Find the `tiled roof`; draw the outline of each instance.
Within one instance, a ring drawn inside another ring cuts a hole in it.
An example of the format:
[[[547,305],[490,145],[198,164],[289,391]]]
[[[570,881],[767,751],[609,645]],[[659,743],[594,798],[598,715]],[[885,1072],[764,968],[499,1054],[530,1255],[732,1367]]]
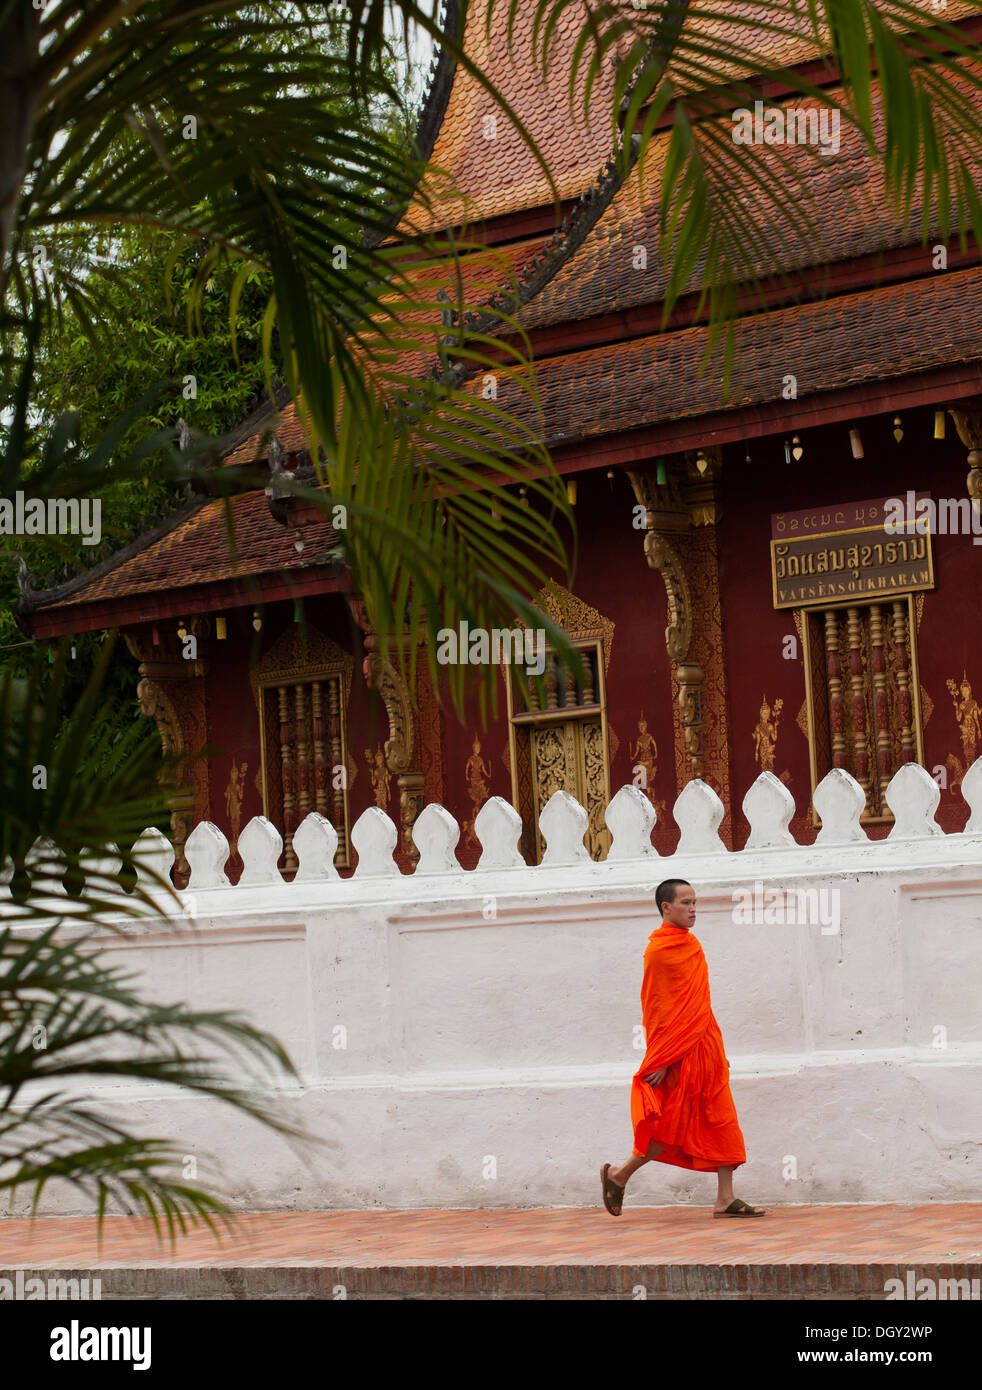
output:
[[[523,121],[550,168],[561,198],[580,195],[607,157],[613,142],[612,111],[613,69],[607,62],[592,94],[590,120],[584,119],[579,96],[571,108],[567,93],[571,57],[589,7],[581,0],[574,0],[563,11],[550,44],[550,62],[545,79],[532,62],[532,30],[537,6],[528,0],[518,6],[511,47],[507,38],[508,2],[500,0],[494,5],[491,40],[486,39],[486,12],[479,0],[473,0],[468,12],[463,48],[478,68],[493,75],[494,84]],[[521,134],[476,80],[459,66],[431,163],[453,183],[434,177],[428,182],[430,209],[418,198],[403,218],[402,232],[458,225],[466,215],[470,220],[496,216],[552,202],[548,180]],[[485,135],[485,118],[494,117],[493,139]]]
[[[700,374],[707,330],[697,327],[548,358],[536,367],[543,412],[541,432],[550,444],[778,400],[786,372],[796,374],[800,396],[982,358],[978,303],[982,270],[930,274],[922,280],[745,317],[740,323],[730,398],[721,389],[722,346],[706,373]],[[261,493],[235,501],[238,564],[228,558],[222,503],[215,503],[106,572],[39,606],[61,607],[311,566],[336,538],[326,522],[304,528],[307,544],[298,556],[291,531],[274,522]],[[518,316],[526,328],[544,327],[661,301],[665,289],[656,249],[652,189],[666,137],[649,146],[644,185],[632,178],[573,257]],[[497,28],[489,49],[484,40],[482,7],[475,3],[468,21],[468,50],[481,66],[494,51],[494,78],[528,121],[564,194],[578,193],[594,178],[608,152],[610,89],[598,84],[599,117],[585,130],[568,113],[562,69],[580,32],[583,11],[576,3],[563,12],[550,87],[564,94],[552,102],[526,60],[501,60],[504,38]],[[912,243],[917,233],[904,233],[884,198],[881,177],[845,124],[838,158],[802,158],[825,234],[821,241],[786,232],[781,253],[788,268],[828,263]],[[546,182],[519,136],[499,114],[496,140],[482,140],[481,119],[491,107],[474,83],[458,74],[433,159],[452,170],[486,216],[542,205],[550,199]],[[509,277],[489,270],[490,257],[479,253],[460,262],[468,308]],[[776,64],[815,55],[810,42],[787,34],[767,37]],[[306,448],[295,406],[284,407],[276,433],[287,453]],[[449,265],[416,271],[427,301],[444,284],[457,302]],[[540,236],[497,250],[516,274],[543,244]],[[502,375],[497,405],[529,420],[530,404]],[[250,434],[225,460],[230,464],[252,460],[262,431]],[[517,51],[528,47],[534,5],[519,6]],[[427,371],[433,356],[414,354],[400,363],[405,371]],[[433,341],[444,331],[432,306],[414,317],[432,325]],[[639,243],[649,250],[647,270],[635,270],[631,250]],[[977,12],[976,7],[951,0],[944,19]],[[446,220],[456,221],[460,205],[444,204]],[[749,220],[755,200],[742,194]],[[498,26],[509,6],[498,4]]]
[[[548,359],[538,367],[542,435],[553,446],[583,438],[779,400],[786,372],[796,375],[798,398],[869,381],[884,380],[959,362],[982,361],[982,267],[949,273],[939,272],[919,280],[749,317],[741,321],[729,398],[724,397],[721,384],[722,346],[718,347],[705,373],[699,371],[706,345],[706,329],[697,327]],[[223,503],[215,500],[171,532],[71,593],[34,606],[63,608],[143,594],[164,593],[217,581],[305,568],[319,564],[337,538],[327,521],[304,522],[305,549],[295,552],[293,528],[280,526],[271,516],[263,493],[251,493],[234,500],[235,530],[239,548],[237,565],[229,559]],[[527,399],[503,377],[497,403],[530,423],[535,422]]]
[[[489,248],[460,256],[456,262],[428,263],[415,270],[410,267],[407,273],[412,282],[412,293],[423,307],[419,311],[400,309],[400,321],[408,327],[429,324],[431,331],[426,337],[427,346],[423,351],[402,354],[397,363],[397,370],[407,375],[424,375],[435,365],[438,339],[449,331],[441,322],[441,306],[436,299],[437,291],[444,288],[450,296],[450,307],[476,308],[498,289],[509,288],[544,242],[540,236],[511,245]],[[275,434],[286,452],[303,451],[306,447],[302,426],[293,403],[289,403],[283,408]],[[224,458],[225,465],[252,463],[264,432],[261,428],[250,434]]]
[[[89,582],[82,579],[72,594],[36,604],[35,608],[64,607],[100,602],[137,594],[162,593],[245,576],[300,569],[324,562],[323,553],[337,543],[337,535],[326,520],[303,524],[304,548],[299,554],[294,547],[294,528],[279,524],[271,515],[264,492],[254,492],[235,498],[232,503],[238,563],[230,558],[224,501],[214,501],[167,534]]]
[[[885,194],[883,164],[869,156],[857,131],[846,122],[841,122],[839,154],[824,157],[803,146],[764,147],[753,155],[779,169],[784,159],[790,188],[794,174],[807,183],[813,225],[771,222],[772,212],[757,189],[742,187],[739,196],[742,215],[756,226],[774,253],[773,262],[762,253],[751,258],[759,275],[774,266],[785,271],[832,264],[920,242],[920,206],[915,204],[907,231]],[[632,176],[579,248],[517,316],[521,326],[530,331],[662,302],[666,281],[657,244],[657,192],[668,136],[660,133],[651,141],[641,177]],[[460,264],[467,307],[476,308],[493,288],[509,289],[512,274],[518,274],[544,243],[538,237],[496,250],[507,259],[511,270],[497,279],[491,261],[478,256],[461,258]],[[303,448],[303,434],[292,405],[285,409],[278,435],[285,449]],[[418,353],[403,359],[404,371],[426,373],[436,362],[432,354]],[[885,138],[878,84],[874,84],[874,135],[881,148]],[[253,455],[259,438],[258,433],[241,445],[227,461],[241,462]],[[450,284],[452,269],[428,266],[432,294],[440,283]],[[408,316],[408,322],[427,316],[433,324],[433,348],[441,331],[436,314]],[[702,265],[695,266],[687,288],[696,290],[701,283]],[[638,246],[645,248],[648,264],[640,270],[634,252]],[[962,90],[977,104],[979,91],[967,79]],[[810,110],[817,103],[795,98],[793,105]],[[974,64],[970,71],[982,74],[982,65]]]
[[[466,23],[463,48],[479,68],[492,74],[495,85],[526,125],[548,165],[562,198],[579,195],[590,183],[613,147],[611,108],[615,74],[609,55],[604,60],[591,99],[589,120],[583,118],[581,95],[570,105],[567,86],[574,50],[582,33],[587,4],[574,0],[563,10],[550,41],[548,72],[542,78],[540,37],[538,66],[533,58],[533,28],[537,7],[533,0],[519,4],[510,47],[507,37],[508,0],[495,0],[490,41],[486,38],[486,9],[482,0],[472,0]],[[433,165],[443,173],[428,182],[429,206],[417,197],[401,223],[402,232],[443,228],[468,220],[490,218],[548,204],[553,198],[546,178],[526,142],[477,81],[459,66],[433,153]],[[687,91],[706,84],[705,65],[710,63],[714,82],[733,80],[747,74],[740,56],[748,50],[774,70],[826,58],[827,46],[819,37],[803,32],[803,14],[741,0],[705,0],[685,23],[697,46],[692,55],[682,52],[670,66],[677,86]],[[950,23],[980,13],[974,0],[947,0],[938,22]],[[483,120],[497,111],[494,139],[485,138]],[[708,59],[702,48],[712,44],[719,56]]]
[[[793,198],[797,178],[807,189],[810,223],[773,222],[773,209],[749,179],[739,189],[740,214],[766,242],[768,251],[750,255],[756,274],[827,265],[920,242],[922,206],[915,201],[908,229],[886,196],[883,163],[869,156],[859,132],[845,121],[840,123],[840,152],[826,157],[805,146],[765,146],[752,150],[756,166],[785,174],[789,200]],[[528,329],[595,317],[662,300],[667,282],[658,245],[658,197],[668,137],[661,135],[651,141],[641,177],[630,178],[578,251],[518,315],[520,323]],[[884,148],[885,134],[878,83],[873,86],[874,135],[879,148]],[[699,289],[705,268],[699,263],[688,280],[687,290]],[[978,89],[967,80],[961,88],[977,107],[980,103]],[[795,98],[790,104],[799,109],[818,109],[818,102]],[[647,253],[647,267],[637,269],[635,251],[640,245]],[[976,176],[982,175],[982,160],[975,160]],[[982,75],[982,64],[974,64],[970,71]]]
[[[729,398],[724,398],[722,387],[723,344],[718,343],[705,373],[699,373],[707,342],[707,329],[696,327],[546,359],[536,370],[542,413],[539,429],[553,448],[562,442],[780,400],[786,373],[796,376],[798,397],[866,382],[900,377],[942,365],[982,360],[982,268],[958,272],[934,272],[923,279],[747,317],[740,321]],[[525,396],[506,380],[499,388],[498,405],[533,425],[536,420]]]

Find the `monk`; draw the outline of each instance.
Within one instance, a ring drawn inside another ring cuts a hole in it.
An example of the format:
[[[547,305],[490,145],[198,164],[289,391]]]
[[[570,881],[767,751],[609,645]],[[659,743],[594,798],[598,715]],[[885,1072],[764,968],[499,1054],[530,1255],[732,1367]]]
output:
[[[634,1172],[651,1160],[698,1171],[717,1172],[718,1187],[713,1217],[761,1216],[767,1213],[733,1196],[733,1170],[746,1161],[745,1148],[728,1082],[729,1066],[719,1028],[711,1009],[707,962],[698,939],[690,933],[696,917],[696,895],[689,882],[670,878],[659,885],[655,896],[664,920],[651,935],[645,952],[641,997],[647,1044],[645,1057],[633,1080],[631,1102],[634,1143],[633,1155],[620,1167],[604,1164],[601,1171],[604,1207],[614,1216],[620,1216],[625,1186]]]

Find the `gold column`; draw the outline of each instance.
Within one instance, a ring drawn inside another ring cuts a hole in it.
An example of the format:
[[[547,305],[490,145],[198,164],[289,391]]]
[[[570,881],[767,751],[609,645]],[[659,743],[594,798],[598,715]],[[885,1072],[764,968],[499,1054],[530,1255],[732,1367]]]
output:
[[[384,747],[385,762],[389,772],[396,775],[400,794],[401,847],[408,861],[414,866],[420,857],[412,837],[412,828],[425,803],[425,781],[420,766],[420,750],[417,744],[415,724],[416,702],[403,679],[391,662],[382,660],[376,650],[376,636],[368,622],[363,601],[351,596],[348,600],[352,613],[365,635],[365,656],[363,668],[367,684],[379,691],[388,716],[390,736]],[[422,641],[419,634],[414,638],[404,629],[401,642]]]
[[[908,653],[908,637],[907,606],[904,601],[897,600],[892,603],[892,620],[895,649],[895,669],[897,692],[897,704],[900,729],[902,763],[908,763],[916,760],[916,754],[911,681]]]
[[[307,734],[307,706],[305,685],[301,683],[295,687],[296,714],[295,725],[296,738],[298,823],[307,815],[311,808],[309,752]]]
[[[843,768],[847,765],[839,642],[838,616],[836,610],[828,610],[825,614],[825,636],[827,683],[829,702],[833,767]]]
[[[291,872],[299,868],[299,862],[293,848],[293,834],[296,828],[295,769],[293,751],[293,731],[289,707],[289,687],[280,684],[277,688],[278,702],[280,753],[283,796],[284,841],[286,871]]]
[[[870,635],[876,736],[877,772],[880,794],[880,807],[884,805],[884,794],[891,777],[891,743],[889,727],[889,710],[885,650],[885,631],[882,607],[874,604],[870,610]]]
[[[327,780],[328,774],[324,751],[323,698],[322,682],[314,680],[311,687],[311,706],[314,759],[314,809],[319,813],[330,818],[327,796]]]
[[[866,705],[863,678],[863,628],[859,609],[851,606],[847,611],[847,622],[849,654],[850,691],[856,780],[862,785],[869,807],[870,781],[870,761],[866,715]]]
[[[164,754],[181,761],[161,772],[160,781],[170,809],[170,833],[175,852],[175,864],[179,881],[186,882],[190,871],[183,847],[196,821],[211,816],[208,759],[200,755],[208,742],[204,675],[208,674],[209,662],[202,655],[193,660],[184,660],[182,646],[173,631],[158,631],[159,641],[154,645],[151,631],[125,632],[123,637],[132,656],[138,661],[140,678],[136,693],[142,712],[156,722]],[[200,648],[208,636],[208,623],[196,617],[190,624]]]
[[[701,778],[704,771],[704,754],[702,736],[702,689],[704,674],[702,667],[694,664],[683,664],[676,667],[679,690],[678,704],[681,716],[686,750],[692,766],[694,777]]]

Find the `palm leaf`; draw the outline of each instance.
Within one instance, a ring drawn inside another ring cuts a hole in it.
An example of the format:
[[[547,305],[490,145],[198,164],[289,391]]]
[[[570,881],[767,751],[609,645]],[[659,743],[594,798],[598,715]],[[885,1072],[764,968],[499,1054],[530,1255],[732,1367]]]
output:
[[[0,1189],[15,1195],[25,1185],[32,1191],[32,1211],[36,1211],[49,1181],[70,1184],[95,1204],[100,1226],[110,1201],[126,1212],[145,1206],[159,1234],[163,1215],[171,1238],[190,1221],[203,1220],[213,1228],[213,1215],[224,1210],[222,1199],[172,1176],[181,1169],[181,1150],[161,1138],[136,1136],[97,1110],[85,1096],[86,1082],[107,1077],[185,1088],[229,1105],[269,1127],[303,1150],[318,1141],[283,1117],[274,1087],[297,1075],[281,1045],[232,1012],[194,1010],[183,1004],[163,1006],[146,1002],[134,987],[135,974],[104,965],[94,953],[98,943],[91,935],[59,940],[60,922],[31,937],[7,928],[0,933]]]

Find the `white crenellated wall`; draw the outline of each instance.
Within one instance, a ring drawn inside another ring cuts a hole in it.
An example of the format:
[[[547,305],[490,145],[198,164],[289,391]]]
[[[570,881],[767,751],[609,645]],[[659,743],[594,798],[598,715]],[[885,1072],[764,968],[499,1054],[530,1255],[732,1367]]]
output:
[[[526,866],[517,851],[521,822],[510,804],[493,797],[476,817],[482,855],[477,869],[465,873],[454,858],[460,828],[442,806],[427,806],[413,830],[421,861],[412,876],[400,873],[392,857],[398,832],[386,815],[373,807],[352,828],[358,868],[345,880],[334,871],[335,831],[321,815],[309,815],[294,837],[301,870],[289,885],[279,875],[280,836],[267,820],[254,818],[238,838],[245,871],[235,887],[223,875],[230,847],[216,826],[199,823],[184,848],[193,873],[179,909],[160,892],[164,918],[119,919],[99,932],[107,954],[142,974],[152,997],[241,1010],[283,1042],[304,1078],[282,1105],[326,1141],[320,1152],[296,1153],[267,1131],[204,1099],[132,1085],[94,1084],[87,1092],[144,1131],[174,1139],[197,1164],[197,1179],[218,1185],[238,1208],[598,1205],[600,1164],[631,1152],[630,1085],[644,1048],[639,997],[644,946],[659,922],[653,891],[663,877],[687,877],[699,895],[695,932],[703,945],[749,1159],[736,1191],[761,1203],[978,1199],[982,1174],[982,758],[961,786],[972,813],[965,832],[945,835],[934,819],[940,791],[924,769],[910,764],[896,774],[886,795],[896,823],[884,840],[870,841],[859,823],[864,793],[846,772],[831,772],[814,794],[822,826],[814,846],[796,845],[788,830],[794,800],[772,773],[761,774],[742,803],[752,831],[745,850],[728,853],[717,834],[724,808],[706,783],[687,784],[673,810],[682,834],[677,854],[661,858],[649,843],[654,811],[636,787],[622,787],[606,809],[613,845],[604,863],[591,862],[582,843],[587,813],[566,793],[556,793],[540,818],[548,849],[541,866]],[[744,924],[735,909],[735,894],[751,896],[816,888],[835,895],[836,921],[782,922],[768,897],[766,919]],[[654,1163],[633,1178],[628,1203],[711,1202],[713,1178]],[[164,836],[148,830],[138,843],[141,863],[166,875],[174,856]],[[77,1196],[53,1191],[43,1210],[85,1211]],[[72,902],[61,896],[50,911],[71,915]]]

